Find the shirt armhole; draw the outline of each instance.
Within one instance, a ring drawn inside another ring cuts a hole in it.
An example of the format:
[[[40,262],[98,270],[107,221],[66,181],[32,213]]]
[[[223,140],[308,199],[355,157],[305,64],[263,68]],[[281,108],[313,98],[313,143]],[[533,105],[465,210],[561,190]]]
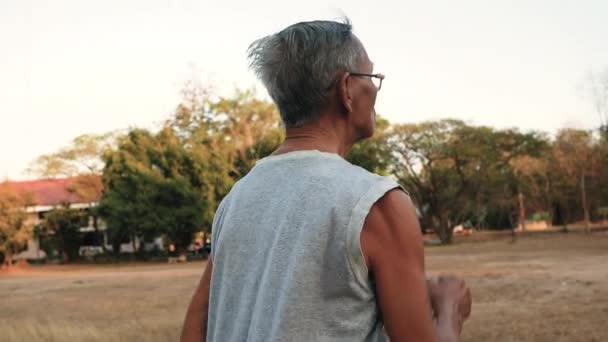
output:
[[[351,273],[358,284],[365,290],[372,290],[368,275],[368,270],[361,247],[360,239],[363,226],[366,218],[373,205],[389,191],[396,188],[401,188],[407,195],[407,191],[396,182],[388,177],[384,177],[378,182],[374,182],[371,187],[358,201],[354,207],[346,230],[346,244],[347,260]]]
[[[211,232],[211,258],[214,259],[215,253],[216,248],[219,237],[224,219],[224,214],[226,210],[225,208],[227,205],[228,199],[228,195],[223,198],[218,207],[214,215]]]

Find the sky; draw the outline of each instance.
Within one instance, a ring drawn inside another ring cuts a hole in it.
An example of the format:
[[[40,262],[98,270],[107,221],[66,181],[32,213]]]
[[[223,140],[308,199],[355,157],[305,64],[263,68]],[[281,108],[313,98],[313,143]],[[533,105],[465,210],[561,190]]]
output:
[[[231,95],[235,88],[256,87],[261,98],[268,95],[247,67],[246,50],[251,42],[299,21],[349,17],[375,66],[375,70],[387,75],[376,105],[377,112],[393,122],[417,122],[449,117],[461,119],[473,124],[551,132],[567,126],[588,129],[599,126],[599,118],[581,87],[587,73],[608,67],[608,1],[511,0],[473,1],[335,1],[313,0],[302,1],[128,0],[0,0],[0,178],[31,179],[23,170],[39,155],[55,152],[81,133],[100,133],[137,126],[151,128],[168,117],[179,102],[179,91],[184,81],[194,78],[212,86],[217,95]]]

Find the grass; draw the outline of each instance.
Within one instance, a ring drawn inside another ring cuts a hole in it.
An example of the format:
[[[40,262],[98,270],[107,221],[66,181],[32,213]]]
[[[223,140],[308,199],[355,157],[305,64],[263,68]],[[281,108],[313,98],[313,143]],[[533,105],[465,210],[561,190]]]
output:
[[[474,299],[472,318],[465,326],[462,341],[608,341],[608,232],[598,232],[590,235],[576,233],[531,235],[519,238],[516,243],[510,243],[509,236],[493,234],[485,240],[478,235],[469,239],[462,239],[452,246],[427,248],[427,269],[432,273],[452,272],[464,276],[471,286]],[[178,339],[186,306],[202,272],[205,262],[192,262],[187,264],[133,264],[114,266],[38,266],[0,275],[0,341],[174,341]]]

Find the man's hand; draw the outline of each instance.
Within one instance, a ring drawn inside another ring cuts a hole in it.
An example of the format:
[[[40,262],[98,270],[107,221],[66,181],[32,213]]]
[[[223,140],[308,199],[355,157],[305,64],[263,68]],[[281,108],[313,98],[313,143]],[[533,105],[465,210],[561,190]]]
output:
[[[464,321],[470,316],[472,301],[471,293],[465,282],[461,279],[454,276],[449,275],[447,276],[431,277],[427,278],[427,284],[434,318],[436,322],[443,321],[451,322],[455,329],[460,335]]]

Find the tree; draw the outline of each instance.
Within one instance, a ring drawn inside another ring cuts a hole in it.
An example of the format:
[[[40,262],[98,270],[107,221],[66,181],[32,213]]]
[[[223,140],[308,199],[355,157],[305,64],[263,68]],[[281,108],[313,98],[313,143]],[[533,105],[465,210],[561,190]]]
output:
[[[173,116],[165,122],[159,133],[135,129],[119,139],[117,147],[106,154],[104,158],[106,165],[103,172],[103,183],[105,188],[100,209],[108,224],[108,231],[115,250],[127,236],[149,236],[159,233],[164,234],[181,248],[187,247],[195,230],[210,230],[213,217],[218,204],[233,184],[250,170],[258,159],[266,156],[276,149],[283,138],[275,106],[268,102],[256,99],[252,90],[238,92],[232,97],[223,97],[213,100],[209,91],[193,81],[184,88],[182,102],[177,107]]]
[[[513,170],[517,183],[519,214],[519,221],[523,230],[526,229],[525,223],[526,215],[526,201],[529,207],[530,202],[539,202],[541,207],[545,208],[547,211],[551,211],[551,207],[552,201],[549,174],[549,166],[546,159],[534,156],[527,155],[523,155],[510,160],[510,165]]]
[[[26,208],[31,202],[30,197],[26,194],[18,193],[13,189],[8,181],[0,183],[0,254],[4,255],[4,260],[3,264],[9,267],[13,265],[13,255],[20,252],[26,246],[27,242],[31,237],[33,227],[27,216]]]
[[[237,90],[232,97],[222,97],[211,105],[210,113],[217,125],[217,135],[225,145],[229,161],[233,165],[232,176],[237,180],[242,177],[254,166],[256,161],[272,153],[280,144],[284,137],[278,112],[274,103],[261,100],[255,98],[255,93],[252,89],[243,91]]]
[[[87,217],[82,210],[72,209],[69,203],[65,203],[60,206],[46,213],[41,223],[39,234],[45,238],[47,244],[50,248],[59,250],[61,254],[61,259],[63,263],[68,263],[77,259],[79,250],[81,243],[81,238],[79,229],[86,224]],[[47,247],[47,253],[50,251]]]
[[[108,225],[108,231],[115,253],[119,253],[120,244],[128,237],[146,239],[163,233],[181,250],[185,249],[189,244],[195,231],[200,230],[205,225],[210,225],[211,217],[207,217],[208,206],[215,204],[206,200],[209,194],[215,193],[215,184],[210,182],[208,164],[204,163],[200,156],[189,152],[182,146],[179,139],[170,128],[164,128],[156,135],[144,130],[133,130],[119,140],[117,149],[106,154],[106,167],[103,174],[105,190],[100,205],[100,211]]]
[[[510,166],[510,161],[537,149],[541,142],[535,133],[521,133],[514,130],[505,130],[497,131],[489,127],[468,125],[461,121],[449,119],[416,124],[395,125],[389,141],[396,156],[392,169],[394,174],[410,193],[420,208],[423,224],[434,227],[443,243],[451,243],[453,225],[465,222],[479,226],[490,223],[496,225],[513,227],[512,214],[516,205],[517,183]]]
[[[88,203],[88,213],[93,217],[93,226],[98,237],[99,228],[98,211],[96,206],[103,191],[103,186],[100,175],[104,165],[102,158],[103,153],[112,147],[117,136],[115,132],[101,134],[85,134],[78,136],[72,140],[69,146],[62,148],[57,152],[41,156],[31,163],[28,172],[39,177],[48,178],[69,177],[73,179],[67,190],[75,194],[84,203]],[[105,251],[105,246],[102,242],[101,246]]]
[[[463,171],[465,156],[454,156],[452,152],[457,152],[450,143],[456,131],[467,126],[463,122],[455,120],[444,120],[435,122],[426,122],[418,124],[395,125],[391,139],[393,150],[396,154],[396,160],[394,168],[394,174],[410,193],[420,208],[423,216],[431,219],[426,223],[432,225],[435,229],[443,243],[451,243],[452,231],[451,223],[464,208],[461,200],[465,193],[469,179],[465,175]]]
[[[597,214],[605,219],[608,212],[608,134],[605,134],[599,141],[597,145],[595,155],[597,156],[598,184],[597,182],[598,198],[598,203]]]
[[[202,164],[206,165],[207,172],[203,174],[206,184],[214,184],[211,192],[205,194],[208,205],[205,214],[205,227],[209,227],[218,204],[235,182],[248,173],[258,160],[272,153],[284,139],[284,133],[281,127],[278,113],[274,104],[256,98],[254,90],[236,90],[233,96],[213,99],[209,90],[194,82],[190,82],[183,93],[182,103],[178,106],[173,117],[166,121],[164,127],[174,131],[184,149]]]
[[[75,178],[68,190],[74,193],[85,202],[90,203],[97,202],[99,199],[103,190],[103,186],[100,177],[104,164],[102,158],[103,153],[112,147],[116,138],[116,133],[107,133],[99,135],[89,134],[81,135],[73,139],[69,146],[61,149],[58,152],[38,157],[29,167],[28,172],[37,176],[46,178],[69,177]]]
[[[380,116],[376,116],[376,129],[373,137],[362,141],[354,145],[346,159],[350,162],[372,172],[383,175],[388,175],[393,156],[392,155],[391,147],[388,141],[390,134],[390,122]]]
[[[76,172],[72,165],[57,154],[52,154],[42,155],[35,159],[26,170],[27,173],[43,178],[53,179],[55,178],[66,177]]]
[[[590,213],[587,193],[589,178],[595,174],[594,166],[597,162],[594,151],[593,144],[593,137],[591,133],[586,131],[574,129],[561,129],[557,135],[553,147],[553,154],[560,168],[565,174],[567,183],[574,187],[578,186],[579,190],[581,207],[586,231],[590,232]]]
[[[184,84],[181,90],[182,100],[177,106],[172,116],[164,122],[164,127],[172,129],[182,142],[187,146],[197,142],[209,142],[209,138],[213,136],[218,129],[218,124],[212,114],[210,108],[213,102],[211,88],[203,85],[198,79],[189,79]]]
[[[608,137],[608,66],[604,69],[597,72],[590,71],[588,72],[584,86],[592,102],[599,119],[600,125],[600,129],[603,134],[604,138]]]
[[[102,158],[103,152],[112,146],[116,137],[116,132],[101,134],[86,134],[78,136],[72,140],[69,146],[62,148],[56,152],[40,156],[32,162],[26,171],[29,173],[38,177],[48,178],[71,177],[81,174],[100,174],[103,168],[103,163]]]

